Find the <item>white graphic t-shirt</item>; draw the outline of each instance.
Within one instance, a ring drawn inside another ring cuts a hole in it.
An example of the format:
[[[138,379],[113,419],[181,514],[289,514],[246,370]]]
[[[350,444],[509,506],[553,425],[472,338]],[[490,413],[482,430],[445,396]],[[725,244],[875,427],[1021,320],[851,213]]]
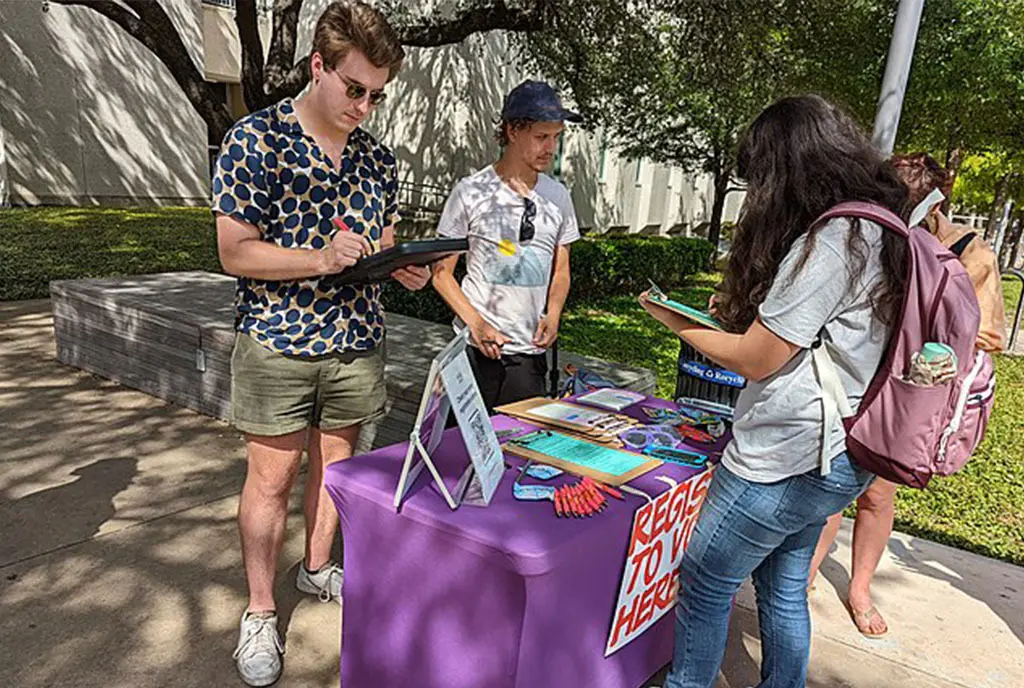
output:
[[[549,176],[540,174],[536,184],[527,197],[537,208],[532,221],[535,231],[533,239],[520,243],[520,227],[527,205],[524,199],[501,180],[491,165],[459,181],[449,197],[437,229],[441,237],[468,238],[467,273],[461,286],[468,300],[486,321],[512,340],[501,349],[506,354],[535,354],[544,352],[531,343],[545,308],[556,246],[569,244],[580,237],[575,212],[568,190]],[[465,326],[457,317],[454,324],[457,331]]]

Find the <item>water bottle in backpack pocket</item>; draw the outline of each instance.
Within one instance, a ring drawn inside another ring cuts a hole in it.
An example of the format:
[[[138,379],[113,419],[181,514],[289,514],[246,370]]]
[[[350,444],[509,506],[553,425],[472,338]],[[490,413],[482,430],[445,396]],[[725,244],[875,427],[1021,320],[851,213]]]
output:
[[[840,415],[846,432],[847,451],[857,465],[893,482],[923,489],[934,475],[950,475],[961,468],[983,439],[993,404],[994,383],[993,366],[988,354],[974,350],[981,316],[972,282],[958,258],[922,227],[908,229],[894,213],[871,203],[851,202],[838,205],[818,219],[817,224],[835,217],[855,217],[873,221],[907,239],[907,277],[902,309],[881,364],[854,414],[825,343],[813,349],[814,366],[822,386],[826,428]],[[822,452],[823,474],[828,471],[828,458]]]

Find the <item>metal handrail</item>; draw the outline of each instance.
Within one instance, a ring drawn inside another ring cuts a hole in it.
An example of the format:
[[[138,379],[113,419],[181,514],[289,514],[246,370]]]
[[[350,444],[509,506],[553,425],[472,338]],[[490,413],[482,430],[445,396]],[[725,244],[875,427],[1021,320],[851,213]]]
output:
[[[1021,323],[1022,315],[1024,312],[1024,272],[1014,269],[1002,272],[1002,277],[1016,277],[1022,282],[1022,291],[1018,299],[1016,310],[1006,351],[1011,352],[1014,350]]]

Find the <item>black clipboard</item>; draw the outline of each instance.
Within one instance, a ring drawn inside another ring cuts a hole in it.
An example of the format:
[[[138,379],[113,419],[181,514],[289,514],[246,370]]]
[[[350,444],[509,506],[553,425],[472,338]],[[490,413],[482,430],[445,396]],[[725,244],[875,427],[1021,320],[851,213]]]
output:
[[[357,283],[374,283],[387,281],[394,270],[412,265],[425,266],[451,255],[468,251],[469,243],[467,238],[442,238],[405,242],[359,260],[352,266],[338,273],[326,276],[320,281],[327,286],[334,286]]]

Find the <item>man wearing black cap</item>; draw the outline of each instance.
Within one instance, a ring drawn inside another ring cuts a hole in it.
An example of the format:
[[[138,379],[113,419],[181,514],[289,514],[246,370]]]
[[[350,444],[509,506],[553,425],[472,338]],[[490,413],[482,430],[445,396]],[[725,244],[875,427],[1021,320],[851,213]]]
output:
[[[577,220],[568,189],[542,172],[551,164],[565,121],[577,123],[583,119],[577,114],[564,109],[553,87],[541,81],[525,81],[507,94],[494,136],[503,149],[499,161],[459,181],[448,199],[437,230],[442,237],[468,238],[467,273],[460,287],[453,275],[457,256],[434,265],[433,285],[455,313],[455,329],[470,328],[472,348],[470,358],[487,409],[545,393],[546,351],[556,339],[562,311],[570,284],[569,245],[579,238]]]

